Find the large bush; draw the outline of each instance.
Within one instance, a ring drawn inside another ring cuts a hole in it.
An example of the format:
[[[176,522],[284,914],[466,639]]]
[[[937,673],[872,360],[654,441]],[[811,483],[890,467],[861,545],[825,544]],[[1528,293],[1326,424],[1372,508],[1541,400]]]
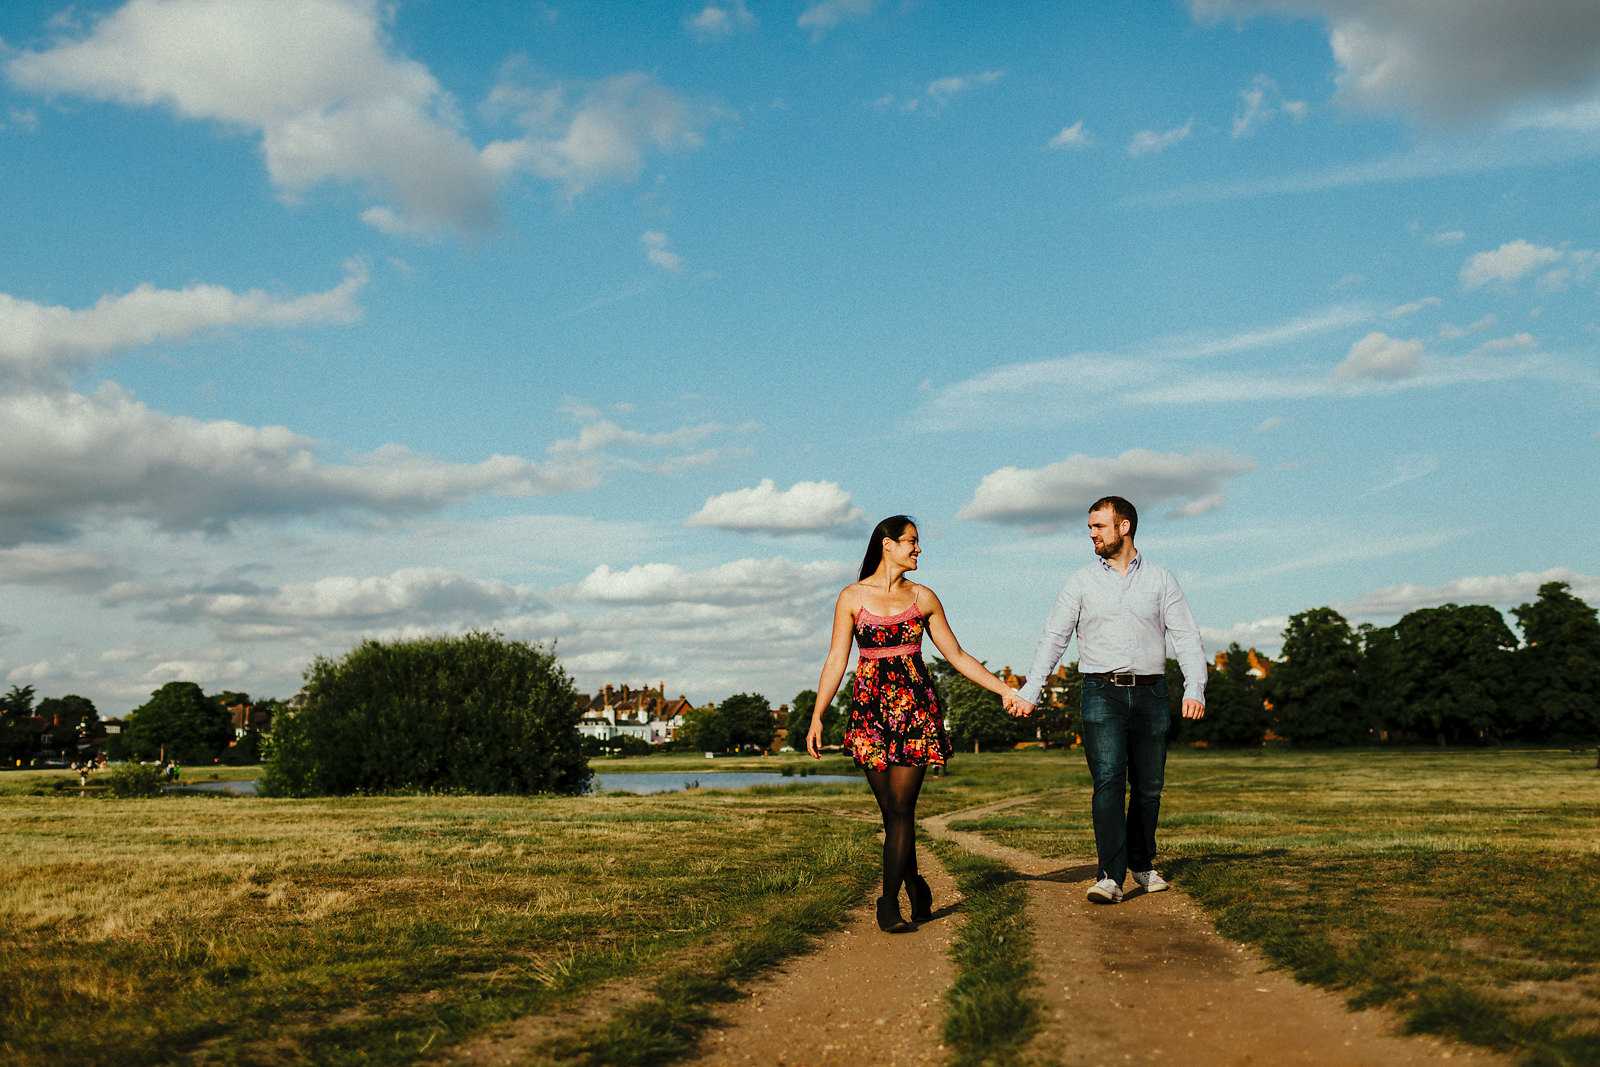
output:
[[[551,651],[540,645],[508,640],[498,634],[477,633],[388,643],[367,640],[338,661],[318,657],[307,673],[302,707],[276,716],[267,746],[266,793],[299,796],[394,791],[456,791],[482,794],[581,793],[588,788],[590,776],[576,727],[579,718],[574,687]]]

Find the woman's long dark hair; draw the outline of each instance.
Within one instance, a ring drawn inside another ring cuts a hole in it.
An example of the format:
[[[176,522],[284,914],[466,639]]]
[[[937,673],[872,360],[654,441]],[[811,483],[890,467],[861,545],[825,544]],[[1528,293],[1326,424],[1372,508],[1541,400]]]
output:
[[[864,580],[877,571],[882,559],[882,539],[886,537],[892,540],[898,540],[907,528],[915,525],[915,520],[910,516],[901,514],[889,517],[879,522],[873,529],[862,564],[858,580]]]

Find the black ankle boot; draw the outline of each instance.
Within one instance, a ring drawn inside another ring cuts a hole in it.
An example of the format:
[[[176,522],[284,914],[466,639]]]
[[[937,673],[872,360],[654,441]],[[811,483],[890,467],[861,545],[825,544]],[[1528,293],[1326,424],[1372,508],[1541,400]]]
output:
[[[932,918],[932,896],[931,889],[925,879],[915,874],[908,877],[905,884],[911,901],[911,920],[916,923],[929,922]]]
[[[890,933],[907,932],[911,927],[901,915],[897,898],[881,897],[877,901],[877,922],[882,931]]]

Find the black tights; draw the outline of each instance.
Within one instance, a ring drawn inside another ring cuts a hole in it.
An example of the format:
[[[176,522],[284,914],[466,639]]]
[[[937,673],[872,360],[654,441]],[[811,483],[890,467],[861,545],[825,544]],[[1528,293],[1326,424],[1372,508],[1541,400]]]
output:
[[[883,897],[897,899],[903,882],[909,877],[917,874],[915,842],[915,807],[927,767],[892,765],[883,770],[866,770],[866,776],[881,810],[885,834],[883,850]]]

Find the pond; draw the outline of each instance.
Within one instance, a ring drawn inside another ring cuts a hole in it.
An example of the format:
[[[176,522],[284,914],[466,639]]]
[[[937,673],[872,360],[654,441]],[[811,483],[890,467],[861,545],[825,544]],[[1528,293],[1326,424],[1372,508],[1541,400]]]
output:
[[[673,772],[596,773],[592,793],[617,792],[644,794],[686,790],[691,788],[740,790],[759,785],[781,785],[861,783],[862,779],[855,776],[821,774],[784,776],[776,772],[691,771]],[[256,779],[242,779],[225,781],[183,782],[165,788],[169,790],[224,792],[236,795],[256,795]]]

